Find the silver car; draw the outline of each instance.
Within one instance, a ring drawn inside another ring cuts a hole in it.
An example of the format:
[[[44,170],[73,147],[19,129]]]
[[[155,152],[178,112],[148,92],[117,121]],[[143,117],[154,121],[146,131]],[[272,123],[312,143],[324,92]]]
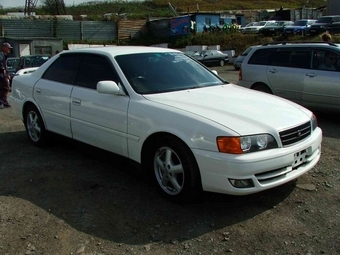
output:
[[[252,47],[247,48],[244,52],[241,53],[243,54],[238,55],[234,61],[233,60],[233,65],[235,69],[235,70],[239,70],[243,61],[250,51],[251,51]]]
[[[285,98],[307,107],[314,108],[333,109],[340,110],[340,89],[339,85],[340,75],[340,44],[329,43],[325,42],[297,43],[267,44],[253,47],[242,63],[237,84],[244,87],[269,93]]]

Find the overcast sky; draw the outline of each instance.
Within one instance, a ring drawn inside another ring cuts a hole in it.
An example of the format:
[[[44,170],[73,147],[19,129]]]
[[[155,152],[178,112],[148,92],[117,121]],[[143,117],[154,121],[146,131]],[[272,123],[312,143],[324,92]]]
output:
[[[4,8],[15,7],[24,7],[26,1],[24,0],[0,0],[0,6],[1,4]],[[78,5],[82,3],[94,1],[92,0],[64,0],[65,5],[67,6]],[[38,0],[37,5],[37,6],[41,5],[44,1],[42,0]],[[99,1],[107,2],[110,0],[96,0]],[[32,2],[34,2],[33,0]]]

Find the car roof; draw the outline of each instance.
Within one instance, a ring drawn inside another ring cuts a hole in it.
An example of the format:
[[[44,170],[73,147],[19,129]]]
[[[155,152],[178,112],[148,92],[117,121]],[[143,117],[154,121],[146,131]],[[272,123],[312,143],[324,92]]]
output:
[[[177,52],[182,53],[181,51],[173,49],[159,47],[139,46],[103,46],[99,47],[95,47],[76,49],[64,51],[58,54],[63,55],[73,53],[97,53],[114,56],[121,55],[129,54],[142,53],[146,53],[159,52],[163,53],[170,52]]]
[[[254,47],[258,48],[263,47],[278,47],[276,46],[283,47],[290,47],[292,46],[297,47],[316,46],[320,46],[331,47],[335,49],[339,49],[340,51],[340,44],[330,42],[314,41],[298,41],[290,42],[291,41],[284,42],[286,41],[278,42],[280,41],[276,42],[265,43],[261,45],[251,46]]]

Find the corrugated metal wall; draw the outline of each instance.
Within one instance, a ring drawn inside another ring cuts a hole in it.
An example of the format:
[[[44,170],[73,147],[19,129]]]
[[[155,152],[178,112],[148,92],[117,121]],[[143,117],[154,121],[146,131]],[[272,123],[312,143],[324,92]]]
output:
[[[117,40],[117,35],[116,22],[106,21],[108,22],[92,21],[58,21],[57,26],[57,37],[66,40],[86,40],[91,41],[112,40]]]
[[[145,20],[120,20],[118,23],[118,39],[138,38],[139,37],[142,35],[144,35],[147,33],[146,22]]]
[[[1,35],[1,36],[12,37],[54,37],[53,25],[53,21],[47,20],[25,20],[23,19],[19,20],[10,19],[12,20],[6,19],[0,19]]]
[[[26,20],[24,19],[18,20],[0,19],[1,36],[21,38],[28,37],[36,37],[40,38],[49,37],[49,38],[53,37],[60,38],[64,40],[85,40],[90,41],[113,40],[117,39],[117,22],[85,21],[75,21],[33,20]]]

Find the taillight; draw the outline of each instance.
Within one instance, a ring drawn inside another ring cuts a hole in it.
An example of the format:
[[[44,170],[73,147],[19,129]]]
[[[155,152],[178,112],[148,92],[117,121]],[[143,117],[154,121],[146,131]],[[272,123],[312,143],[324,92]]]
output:
[[[238,78],[240,80],[242,80],[242,68],[240,68]]]

